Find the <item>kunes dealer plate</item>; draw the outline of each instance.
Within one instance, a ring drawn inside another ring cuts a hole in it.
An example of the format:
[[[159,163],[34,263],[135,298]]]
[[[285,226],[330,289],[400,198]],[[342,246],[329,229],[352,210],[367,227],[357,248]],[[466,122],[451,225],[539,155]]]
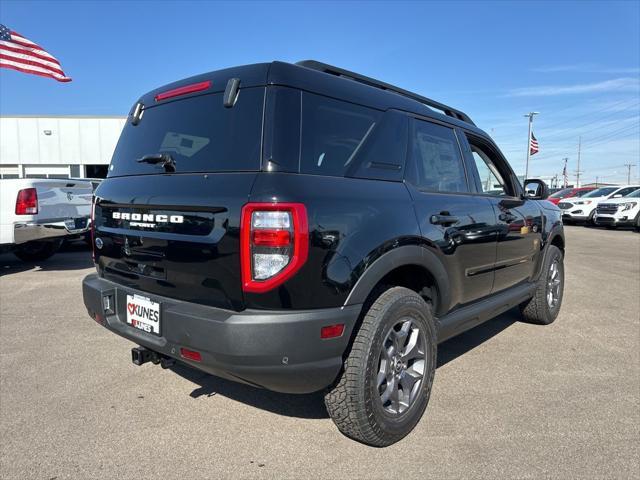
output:
[[[152,301],[148,298],[137,295],[127,295],[127,323],[136,328],[156,335],[160,335],[160,304]]]

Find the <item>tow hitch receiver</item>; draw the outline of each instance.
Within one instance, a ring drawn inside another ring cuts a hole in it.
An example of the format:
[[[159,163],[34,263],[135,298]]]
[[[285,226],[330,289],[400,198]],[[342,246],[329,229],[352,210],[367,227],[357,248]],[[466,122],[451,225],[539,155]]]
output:
[[[170,368],[175,365],[176,360],[172,358],[154,351],[141,346],[132,348],[131,352],[132,356],[132,362],[136,365],[140,366],[148,362],[152,362],[155,365],[160,364],[163,369]]]
[[[131,349],[132,358],[132,362],[136,365],[140,366],[150,361],[153,361],[154,354],[157,355],[157,353],[143,347],[138,346]]]

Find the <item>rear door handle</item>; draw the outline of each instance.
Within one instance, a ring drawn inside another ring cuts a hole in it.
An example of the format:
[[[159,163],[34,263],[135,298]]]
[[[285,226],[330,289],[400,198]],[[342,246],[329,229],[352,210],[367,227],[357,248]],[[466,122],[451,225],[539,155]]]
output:
[[[441,225],[446,226],[455,224],[459,222],[459,218],[451,215],[446,215],[439,214],[430,216],[430,222],[435,225]]]

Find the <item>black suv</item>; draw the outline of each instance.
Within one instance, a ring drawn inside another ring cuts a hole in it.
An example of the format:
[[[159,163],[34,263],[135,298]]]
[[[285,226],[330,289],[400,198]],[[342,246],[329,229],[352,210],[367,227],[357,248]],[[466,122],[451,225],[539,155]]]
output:
[[[83,279],[84,302],[93,320],[139,345],[132,350],[134,364],[150,362],[170,366],[177,360],[215,375],[280,392],[307,393],[324,389],[328,413],[343,433],[369,445],[386,446],[410,433],[426,409],[435,372],[437,344],[518,305],[527,320],[548,325],[557,317],[562,299],[564,237],[560,211],[544,199],[549,191],[540,180],[527,181],[525,190],[493,141],[461,111],[371,78],[314,61],[293,64],[277,62],[224,69],[168,85],[142,96],[132,109],[113,156],[107,178],[96,190],[93,212],[93,249],[97,273]]]

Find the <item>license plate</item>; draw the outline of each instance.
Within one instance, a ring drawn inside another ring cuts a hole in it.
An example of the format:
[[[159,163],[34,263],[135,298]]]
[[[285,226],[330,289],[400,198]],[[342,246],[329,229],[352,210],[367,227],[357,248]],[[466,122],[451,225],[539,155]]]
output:
[[[148,298],[137,295],[127,295],[127,311],[126,313],[127,323],[136,328],[156,335],[160,335],[160,304],[152,301]]]
[[[69,219],[65,220],[65,226],[67,230],[72,231],[84,229],[87,227],[87,219],[83,218],[77,218],[73,219]]]

